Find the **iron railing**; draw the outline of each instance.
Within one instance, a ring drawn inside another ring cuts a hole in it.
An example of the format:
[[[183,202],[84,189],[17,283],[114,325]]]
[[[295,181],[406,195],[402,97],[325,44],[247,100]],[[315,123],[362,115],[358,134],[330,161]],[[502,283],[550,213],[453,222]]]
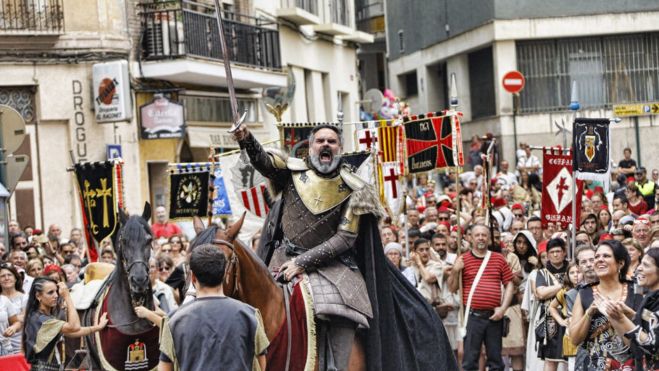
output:
[[[64,32],[64,16],[62,4],[62,0],[0,0],[0,33],[52,33],[57,34]]]
[[[282,0],[282,8],[287,8],[296,7],[304,10],[314,15],[318,15],[318,0]]]
[[[614,36],[528,41],[517,42],[517,55],[518,69],[526,76],[526,84],[521,93],[521,112],[542,112],[567,110],[570,103],[572,81],[577,81],[578,98],[583,108],[609,108],[614,104],[659,101],[659,32],[651,33]]]
[[[216,60],[223,60],[220,44],[218,27],[214,7],[199,3],[183,0],[141,4],[142,34],[142,58],[146,60],[168,59],[189,56],[208,58]],[[275,26],[256,18],[235,13],[223,12],[225,36],[230,53],[231,61],[240,64],[269,69],[281,69],[279,33]]]

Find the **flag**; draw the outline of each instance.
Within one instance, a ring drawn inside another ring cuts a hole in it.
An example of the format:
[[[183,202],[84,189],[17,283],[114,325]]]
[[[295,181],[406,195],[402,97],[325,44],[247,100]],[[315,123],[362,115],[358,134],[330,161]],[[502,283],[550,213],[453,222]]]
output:
[[[600,181],[604,183],[605,190],[608,191],[610,176],[610,136],[609,129],[610,119],[605,119],[576,118],[574,124],[573,136],[574,158],[574,168],[577,179]]]
[[[171,219],[182,218],[190,218],[194,216],[198,216],[202,217],[207,216],[209,203],[209,182],[210,174],[208,169],[201,169],[197,167],[187,168],[182,166],[174,172],[170,173],[170,209],[169,216]]]
[[[214,183],[215,193],[213,201],[213,215],[231,215],[232,213],[231,206],[227,192],[227,189],[225,185],[222,169],[218,166],[215,170],[214,178],[213,183]]]
[[[437,168],[441,168],[461,166],[460,157],[462,159],[461,146],[457,144],[461,142],[459,127],[459,121],[450,118],[451,116],[436,116],[429,114],[425,118],[408,121],[404,123],[406,139],[407,165],[407,169],[409,173],[415,173],[429,171]],[[458,127],[453,128],[454,125]]]
[[[269,210],[265,196],[265,183],[266,179],[252,166],[246,153],[243,149],[238,157],[234,165],[231,169],[233,187],[244,208],[251,213],[260,218],[265,218]]]
[[[381,188],[381,199],[392,219],[395,219],[402,211],[402,207],[404,199],[403,193],[403,189],[400,182],[399,163],[397,162],[383,162],[381,165],[380,180]]]
[[[378,140],[378,130],[373,128],[362,129],[356,130],[358,150],[361,151],[370,151],[377,146]]]
[[[344,163],[350,166],[351,170],[365,182],[373,186],[376,182],[376,174],[374,161],[372,153],[363,151],[364,152],[355,152],[344,154],[342,157]]]
[[[572,200],[574,183],[571,172],[572,166],[572,154],[564,154],[561,147],[543,149],[543,177],[542,207],[541,212],[542,226],[546,227],[550,222],[560,226],[561,229],[566,229],[572,224],[579,225],[579,219],[581,207],[582,191],[582,180],[576,180],[576,207],[577,213],[573,224],[572,207]]]
[[[246,209],[254,214],[258,217],[266,218],[265,217],[269,211],[265,196],[266,188],[265,184],[261,183],[261,184],[245,189],[240,190],[240,197],[243,203],[243,205]]]
[[[280,138],[282,145],[282,150],[289,153],[295,157],[302,158],[306,156],[308,149],[308,138],[315,124],[311,123],[279,123],[278,125],[280,129]]]
[[[86,163],[75,164],[74,167],[83,210],[83,222],[86,223],[86,228],[89,232],[95,241],[100,242],[114,233],[117,223],[117,190],[115,184],[115,163],[111,161],[104,162]]]

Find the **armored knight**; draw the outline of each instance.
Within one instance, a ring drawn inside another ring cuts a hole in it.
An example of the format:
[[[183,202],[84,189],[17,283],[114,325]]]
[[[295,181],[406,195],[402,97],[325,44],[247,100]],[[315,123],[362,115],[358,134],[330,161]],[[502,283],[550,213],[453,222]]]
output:
[[[364,279],[357,266],[355,256],[355,242],[358,235],[359,219],[361,214],[378,212],[379,204],[373,190],[341,162],[341,136],[338,128],[330,125],[320,125],[312,130],[309,140],[309,155],[306,160],[266,152],[251,134],[243,126],[236,135],[241,147],[246,150],[252,164],[260,173],[270,179],[271,185],[282,197],[279,226],[271,226],[282,230],[275,244],[269,264],[270,270],[283,276],[286,281],[291,281],[299,274],[306,273],[310,283],[319,330],[319,357],[321,369],[346,370],[356,327],[369,327],[368,319],[372,317],[372,310]]]

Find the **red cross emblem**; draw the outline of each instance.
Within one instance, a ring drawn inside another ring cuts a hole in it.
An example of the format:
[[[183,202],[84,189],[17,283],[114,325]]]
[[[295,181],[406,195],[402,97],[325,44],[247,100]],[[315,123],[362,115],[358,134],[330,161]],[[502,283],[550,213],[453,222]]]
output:
[[[392,196],[394,198],[398,198],[397,191],[397,181],[398,177],[395,174],[395,172],[393,168],[389,168],[388,170],[389,174],[385,176],[384,177],[384,181],[387,182],[391,182]]]
[[[295,130],[294,128],[290,128],[290,132],[289,130],[290,135],[289,139],[285,139],[284,143],[290,147],[288,148],[293,148],[297,142],[296,138],[295,137]]]
[[[370,128],[365,130],[361,130],[360,133],[359,143],[361,144],[365,144],[366,145],[366,149],[370,151],[372,149],[372,145],[376,143],[377,141],[377,137],[372,135]],[[363,137],[362,135],[363,132]]]
[[[443,118],[438,117],[420,122],[420,130],[434,130],[434,138],[427,140],[416,139],[408,137],[406,142],[407,148],[407,154],[409,158],[421,152],[426,151],[432,148],[436,148],[437,152],[435,162],[435,168],[447,167],[449,163],[453,164],[453,159],[448,159],[444,156],[443,147],[452,150],[453,146],[452,135],[451,131],[445,136],[441,138],[442,128],[444,122]],[[422,125],[428,125],[429,122],[433,125],[424,129]]]

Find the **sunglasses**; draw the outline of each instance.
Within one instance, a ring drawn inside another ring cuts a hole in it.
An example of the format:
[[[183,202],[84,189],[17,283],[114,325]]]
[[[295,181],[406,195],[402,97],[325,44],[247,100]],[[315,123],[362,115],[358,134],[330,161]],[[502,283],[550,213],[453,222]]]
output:
[[[169,243],[183,243],[179,240],[173,240]]]
[[[170,270],[171,268],[172,267],[164,266],[162,267],[160,267],[159,270],[161,272],[166,272]]]
[[[173,251],[170,249],[161,249],[161,252],[163,252],[167,253]]]

